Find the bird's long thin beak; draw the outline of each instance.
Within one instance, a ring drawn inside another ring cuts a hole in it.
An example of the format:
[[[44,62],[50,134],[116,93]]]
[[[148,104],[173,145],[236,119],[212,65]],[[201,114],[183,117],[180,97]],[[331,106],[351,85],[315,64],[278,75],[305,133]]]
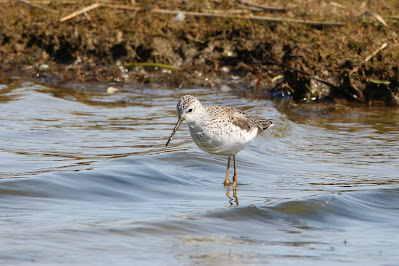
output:
[[[183,119],[179,118],[173,131],[166,144],[165,147],[168,146],[169,142],[171,141],[175,133],[182,123],[183,121]]]

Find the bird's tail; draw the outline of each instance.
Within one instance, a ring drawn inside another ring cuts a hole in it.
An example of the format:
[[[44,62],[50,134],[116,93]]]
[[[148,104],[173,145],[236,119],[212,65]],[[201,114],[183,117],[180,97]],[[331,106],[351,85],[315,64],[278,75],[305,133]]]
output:
[[[270,120],[265,119],[261,121],[260,121],[263,127],[263,130],[267,130],[266,129],[273,126],[273,122]]]
[[[273,124],[272,120],[263,118],[261,117],[255,117],[255,120],[256,118],[258,122],[262,125],[262,129],[265,130],[268,128],[273,126]]]

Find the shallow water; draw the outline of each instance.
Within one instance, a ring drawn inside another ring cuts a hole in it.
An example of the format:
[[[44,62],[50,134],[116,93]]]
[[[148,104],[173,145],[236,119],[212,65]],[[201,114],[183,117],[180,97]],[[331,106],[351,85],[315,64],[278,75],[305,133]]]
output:
[[[207,88],[176,89],[159,86],[127,86],[112,94],[106,93],[106,88],[84,89],[64,89],[44,86],[14,78],[0,85],[0,263],[8,264],[125,265],[136,263],[142,265],[161,265],[190,264],[221,265],[267,264],[290,265],[350,264],[395,265],[399,260],[399,130],[399,110],[394,108],[359,108],[349,112],[319,115],[305,114],[270,101],[239,97]],[[177,120],[175,106],[179,96],[195,93],[203,102],[234,106],[252,114],[273,119],[275,124],[237,156],[239,179],[237,193],[227,190],[223,186],[227,158],[207,154],[198,149],[191,140],[187,126],[183,125],[167,148],[165,144]]]

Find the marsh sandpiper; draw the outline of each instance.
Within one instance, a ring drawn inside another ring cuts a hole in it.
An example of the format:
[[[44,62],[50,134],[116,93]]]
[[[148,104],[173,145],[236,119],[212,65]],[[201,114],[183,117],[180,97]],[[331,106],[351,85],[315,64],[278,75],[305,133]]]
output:
[[[231,107],[215,105],[209,105],[205,106],[195,97],[191,95],[185,95],[177,103],[178,120],[174,129],[166,144],[166,147],[172,139],[175,133],[182,123],[186,120],[192,138],[198,147],[204,151],[212,154],[228,156],[228,160],[226,176],[224,183],[226,187],[233,185],[233,189],[236,189],[237,182],[236,159],[236,154],[243,149],[261,132],[272,126],[272,122],[270,120],[255,116],[249,115],[241,111]],[[234,169],[233,184],[229,180],[229,170],[231,157],[233,157],[234,165]]]

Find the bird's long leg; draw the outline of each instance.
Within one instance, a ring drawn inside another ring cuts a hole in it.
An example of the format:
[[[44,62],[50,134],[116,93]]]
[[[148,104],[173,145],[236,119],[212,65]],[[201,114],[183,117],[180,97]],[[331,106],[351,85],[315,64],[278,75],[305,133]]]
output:
[[[230,161],[230,157],[229,155],[228,160],[227,168],[226,177],[224,182],[224,186],[230,186],[231,184],[229,180],[229,175]]]
[[[234,191],[236,189],[237,181],[237,174],[236,163],[236,159],[234,154],[233,158],[234,164],[234,170],[233,183],[233,187]]]

